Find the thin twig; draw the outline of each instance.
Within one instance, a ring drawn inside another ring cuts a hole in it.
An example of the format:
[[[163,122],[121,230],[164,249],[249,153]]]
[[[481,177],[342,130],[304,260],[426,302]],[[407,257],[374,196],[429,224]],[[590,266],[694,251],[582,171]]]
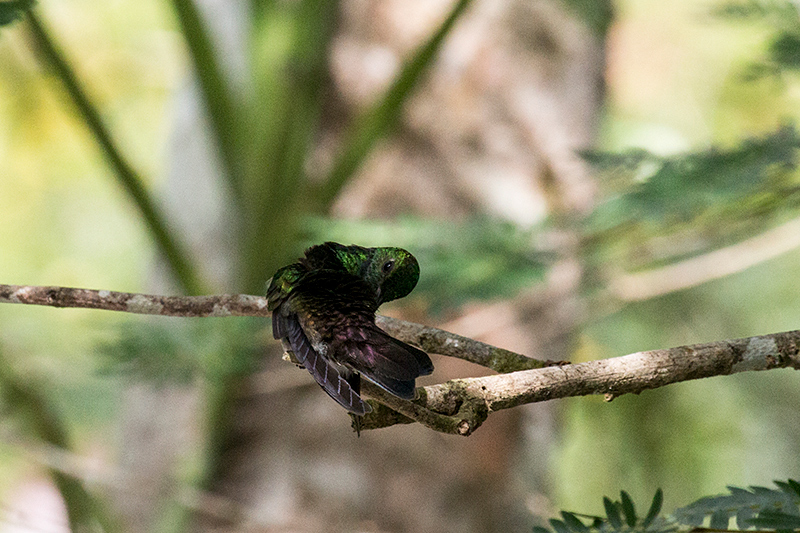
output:
[[[485,367],[501,373],[565,364],[565,361],[539,360],[436,328],[385,316],[378,316],[376,321],[379,327],[401,340],[418,346],[427,352],[459,358]]]
[[[186,296],[167,296],[54,286],[30,286],[0,285],[0,303],[15,303],[67,308],[88,308],[151,315],[187,317],[268,316],[266,298],[248,295]]]

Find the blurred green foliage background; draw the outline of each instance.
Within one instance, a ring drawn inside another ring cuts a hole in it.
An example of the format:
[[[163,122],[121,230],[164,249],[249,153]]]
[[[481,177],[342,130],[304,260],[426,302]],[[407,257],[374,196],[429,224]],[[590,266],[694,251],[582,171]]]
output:
[[[619,301],[607,293],[607,282],[617,273],[656,268],[746,240],[797,217],[800,183],[796,167],[800,94],[800,16],[792,2],[659,2],[615,1],[612,25],[597,24],[607,54],[605,111],[596,145],[588,153],[601,192],[594,212],[574,224],[580,235],[588,316],[578,329],[572,361],[595,359],[652,349],[795,329],[800,325],[800,250],[795,249],[740,273],[642,302]],[[209,128],[221,134],[220,158],[233,197],[238,269],[231,286],[196,274],[173,277],[174,292],[259,292],[272,271],[320,239],[405,246],[420,257],[424,275],[412,299],[412,313],[438,319],[455,317],[470,301],[507,299],[542,282],[559,253],[536,240],[560,221],[547,218],[530,228],[476,213],[465,220],[443,221],[411,214],[388,221],[330,219],[330,207],[378,140],[391,131],[439,45],[434,37],[414,55],[383,98],[348,123],[341,152],[322,178],[304,166],[329,88],[324,60],[335,14],[307,16],[321,5],[308,2],[258,2],[253,33],[251,98],[234,99],[235,89],[219,87],[219,65],[207,64],[200,92],[219,96]],[[796,373],[786,370],[685,383],[604,404],[600,398],[575,398],[558,403],[559,426],[549,460],[547,494],[553,507],[602,513],[600,496],[626,490],[643,502],[661,486],[669,509],[732,485],[768,484],[772,479],[800,478],[800,390]],[[0,30],[0,282],[7,284],[61,285],[146,293],[154,277],[153,264],[162,255],[135,205],[117,181],[59,80],[47,66],[21,21]],[[253,342],[242,342],[222,364],[214,356],[231,339],[266,337],[259,325],[185,327],[188,344],[145,334],[157,347],[143,347],[130,333],[145,322],[98,311],[44,309],[0,305],[0,356],[13,373],[3,379],[24,381],[46,398],[55,418],[68,428],[73,451],[113,464],[114,434],[126,364],[153,378],[160,372],[179,382],[201,374],[211,381],[208,403],[227,406],[233,378],[253,370]],[[191,32],[192,14],[187,2],[91,2],[72,0],[40,5],[52,38],[64,48],[118,145],[155,199],[163,189],[176,96],[202,59],[204,42]],[[22,480],[42,474],[14,439],[0,439],[0,503]],[[163,369],[136,357],[136,351],[174,355]],[[23,422],[3,420],[11,435],[26,434]],[[292,64],[294,76],[277,76],[277,65]],[[204,465],[195,479],[211,476],[216,465]],[[584,16],[581,2],[565,2]],[[215,437],[210,436],[207,453],[213,457]],[[211,421],[207,430],[226,432]]]

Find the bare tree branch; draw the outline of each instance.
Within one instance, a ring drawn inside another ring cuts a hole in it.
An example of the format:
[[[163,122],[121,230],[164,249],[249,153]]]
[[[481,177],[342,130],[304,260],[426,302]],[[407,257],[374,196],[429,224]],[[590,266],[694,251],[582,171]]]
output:
[[[373,429],[417,421],[435,430],[449,434],[470,435],[493,412],[525,404],[560,398],[603,393],[609,401],[622,394],[636,393],[677,382],[748,371],[788,368],[800,369],[800,331],[795,331],[636,353],[620,357],[577,364],[568,364],[540,361],[432,327],[381,316],[378,325],[395,337],[419,346],[429,352],[461,358],[504,373],[485,377],[459,379],[418,389],[418,398],[412,401],[399,399],[367,383],[363,390],[373,401],[374,411],[363,418],[360,429]],[[258,296],[232,295],[189,297],[174,297],[59,287],[0,285],[0,303],[15,303],[62,307],[77,307],[166,316],[190,317],[269,316],[266,299]]]
[[[247,295],[227,295],[184,297],[178,296],[166,296],[53,286],[21,286],[0,284],[0,303],[14,303],[66,308],[88,308],[151,315],[186,317],[269,316],[266,298]]]
[[[182,296],[167,296],[51,286],[20,286],[0,284],[0,303],[16,303],[56,307],[85,308],[118,311],[140,314],[180,317],[217,317],[240,316],[268,317],[267,301],[265,297],[248,295]],[[416,345],[429,352],[460,358],[503,373],[519,370],[538,368],[565,362],[542,361],[435,328],[380,315],[377,319],[378,325],[390,334],[402,340]]]
[[[459,358],[491,369],[497,372],[504,373],[563,364],[568,364],[564,361],[539,360],[436,328],[385,316],[377,316],[376,324],[396,338],[420,347],[427,352]]]
[[[396,398],[396,402],[405,402],[449,418],[438,426],[434,423],[425,425],[442,432],[468,435],[480,426],[489,413],[525,404],[561,398],[603,393],[609,401],[623,394],[640,392],[678,382],[747,371],[789,368],[800,370],[800,330],[781,333],[635,353],[610,359],[475,378],[459,379],[421,389],[422,394],[411,403]],[[403,419],[393,419],[382,410],[377,409],[364,418],[361,429],[372,429],[407,422]],[[397,408],[391,407],[408,416],[409,410]]]

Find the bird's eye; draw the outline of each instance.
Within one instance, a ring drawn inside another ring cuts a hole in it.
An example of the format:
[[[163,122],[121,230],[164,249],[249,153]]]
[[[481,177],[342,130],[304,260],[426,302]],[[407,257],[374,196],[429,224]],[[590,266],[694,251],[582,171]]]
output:
[[[388,273],[391,272],[394,267],[395,263],[396,262],[392,259],[387,261],[383,264],[382,269],[384,273]]]

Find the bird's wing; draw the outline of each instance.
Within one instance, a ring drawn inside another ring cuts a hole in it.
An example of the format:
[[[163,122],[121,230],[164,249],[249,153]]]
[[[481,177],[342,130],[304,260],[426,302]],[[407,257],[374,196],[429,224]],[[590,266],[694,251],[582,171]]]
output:
[[[298,314],[299,322],[311,345],[325,351],[324,358],[350,368],[396,396],[408,399],[414,398],[415,379],[421,375],[431,374],[433,367],[432,362],[425,352],[393,338],[375,325],[376,298],[370,286],[360,278],[346,272],[327,270],[316,270],[303,276],[300,283],[296,285],[288,301],[289,306]]]
[[[299,263],[294,263],[278,270],[270,280],[267,290],[268,306],[268,311],[274,311],[285,303],[302,277],[308,271]],[[275,334],[274,338],[282,338]]]
[[[371,406],[362,399],[359,394],[359,378],[347,369],[329,361],[314,349],[300,325],[297,315],[292,314],[278,319],[280,331],[287,333],[285,338],[299,362],[307,369],[312,376],[328,395],[350,412],[357,415],[364,415],[372,410]],[[272,317],[274,324],[276,314]]]
[[[336,360],[352,368],[377,385],[400,398],[413,399],[415,391],[415,379],[420,376],[430,374],[434,367],[429,357],[425,352],[392,337],[373,324],[351,325],[336,333],[339,342],[332,343]]]
[[[299,314],[305,319],[309,318],[308,312],[297,301],[296,294],[301,296],[305,292],[301,280],[309,272],[301,265],[297,263],[281,269],[273,276],[268,289],[268,309],[272,311],[273,338],[282,340],[291,350],[300,363],[310,372],[312,376],[328,395],[350,412],[357,415],[364,415],[372,410],[370,405],[363,401],[359,394],[360,382],[359,377],[346,368],[330,361],[317,351],[302,326]]]
[[[415,378],[432,373],[433,364],[425,352],[391,337],[375,325],[374,316],[377,305],[371,288],[360,278],[341,271],[319,270],[300,272],[283,269],[277,273],[270,286],[270,307],[273,311],[273,336],[287,339],[295,354],[323,388],[340,404],[354,412],[350,405],[359,394],[348,381],[347,368],[354,370],[394,395],[406,399],[413,399],[415,391]]]

